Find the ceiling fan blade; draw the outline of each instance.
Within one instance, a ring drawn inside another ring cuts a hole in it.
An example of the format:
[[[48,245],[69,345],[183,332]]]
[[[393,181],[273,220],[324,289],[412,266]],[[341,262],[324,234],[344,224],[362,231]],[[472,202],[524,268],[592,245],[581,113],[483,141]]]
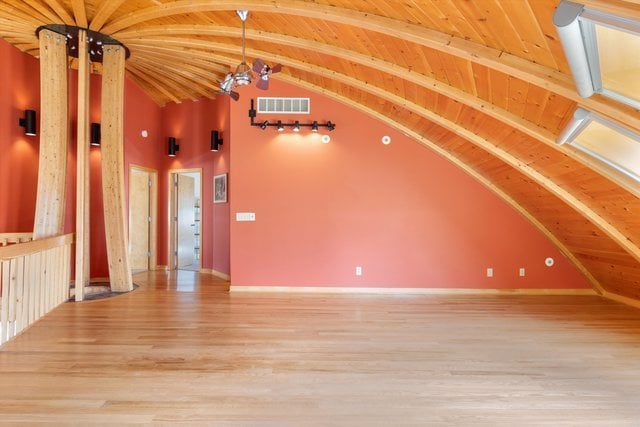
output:
[[[265,64],[260,58],[256,58],[253,63],[253,71],[257,73],[261,73],[265,65]]]
[[[267,90],[269,86],[269,80],[267,79],[262,79],[262,78],[257,80],[256,87],[263,90]]]
[[[234,101],[238,101],[240,96],[238,92],[232,91],[228,94]]]
[[[281,71],[282,67],[282,65],[281,64],[277,64],[272,67],[271,68],[271,73],[277,73]]]

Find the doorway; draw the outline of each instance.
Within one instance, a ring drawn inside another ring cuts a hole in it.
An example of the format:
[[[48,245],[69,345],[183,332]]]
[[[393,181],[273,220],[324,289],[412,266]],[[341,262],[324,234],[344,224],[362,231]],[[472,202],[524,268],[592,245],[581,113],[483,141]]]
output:
[[[129,169],[129,245],[130,265],[132,272],[155,270],[157,266],[156,244],[157,202],[157,170],[131,165]]]
[[[169,172],[169,182],[170,220],[169,224],[170,246],[169,263],[171,271],[176,269],[183,270],[200,271],[201,267],[201,215],[201,169],[186,169],[184,170],[173,170]]]

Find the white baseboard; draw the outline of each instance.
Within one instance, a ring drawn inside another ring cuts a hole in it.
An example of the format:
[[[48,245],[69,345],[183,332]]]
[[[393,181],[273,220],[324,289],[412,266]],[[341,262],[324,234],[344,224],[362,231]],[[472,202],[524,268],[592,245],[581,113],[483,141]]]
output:
[[[322,293],[345,294],[386,294],[391,295],[395,294],[412,295],[590,295],[599,295],[592,289],[497,289],[453,288],[383,288],[361,287],[306,287],[284,286],[238,286],[230,285],[230,292],[267,292],[298,293]]]
[[[224,280],[230,281],[230,277],[228,274],[217,271],[213,269],[207,269],[201,268],[199,273],[209,274],[213,275]]]

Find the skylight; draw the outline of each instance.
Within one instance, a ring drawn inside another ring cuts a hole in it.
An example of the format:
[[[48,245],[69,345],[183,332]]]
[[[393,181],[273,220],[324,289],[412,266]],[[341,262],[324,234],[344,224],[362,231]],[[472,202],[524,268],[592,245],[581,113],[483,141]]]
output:
[[[553,21],[559,35],[580,95],[587,98],[595,92],[640,109],[640,54],[640,22],[627,18],[584,7],[583,5],[562,0],[554,14]]]
[[[561,144],[566,143],[634,179],[640,182],[640,135],[633,132],[582,108],[577,108],[572,120],[561,134],[557,142]]]

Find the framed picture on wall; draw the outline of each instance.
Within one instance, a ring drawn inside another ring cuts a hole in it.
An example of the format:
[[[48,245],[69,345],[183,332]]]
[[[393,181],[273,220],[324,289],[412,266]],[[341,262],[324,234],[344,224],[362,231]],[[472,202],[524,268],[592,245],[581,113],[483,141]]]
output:
[[[227,173],[214,176],[214,203],[227,203]]]

